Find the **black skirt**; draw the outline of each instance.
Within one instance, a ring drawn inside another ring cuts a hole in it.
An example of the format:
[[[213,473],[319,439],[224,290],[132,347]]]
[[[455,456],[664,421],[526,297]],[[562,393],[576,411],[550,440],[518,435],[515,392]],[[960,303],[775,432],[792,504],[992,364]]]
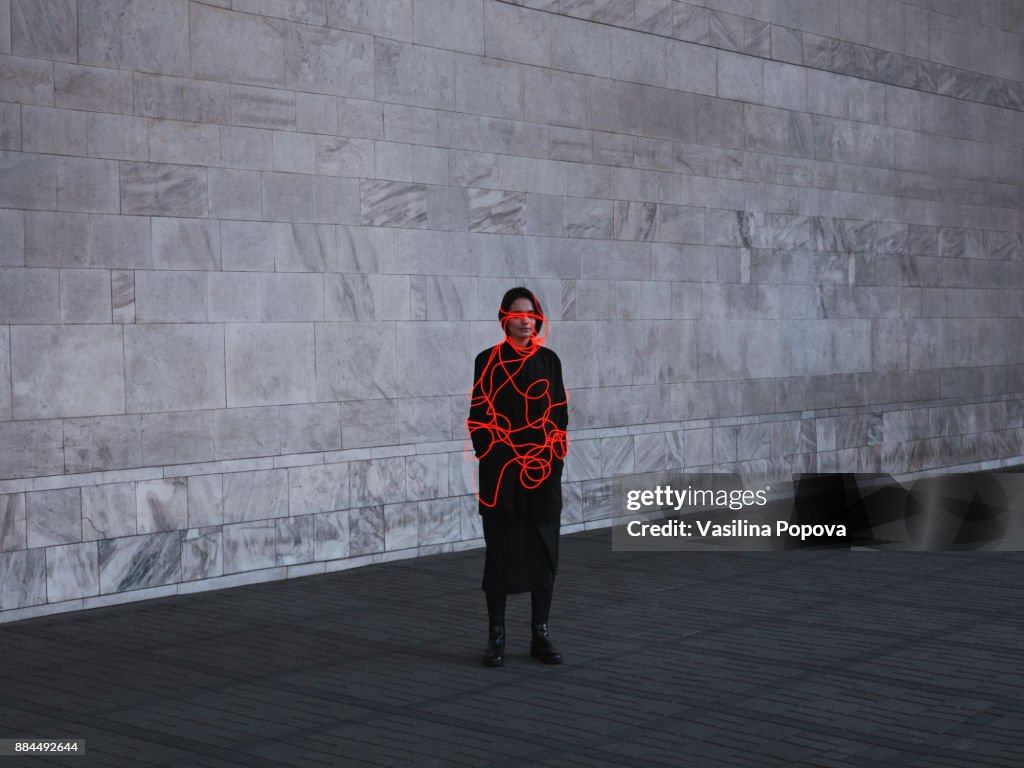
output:
[[[483,511],[482,518],[486,548],[482,588],[485,592],[510,594],[549,589],[553,584],[558,562],[560,523],[558,518],[548,522],[534,522],[528,507],[531,494],[520,487],[514,489],[515,499],[511,513],[495,509]]]

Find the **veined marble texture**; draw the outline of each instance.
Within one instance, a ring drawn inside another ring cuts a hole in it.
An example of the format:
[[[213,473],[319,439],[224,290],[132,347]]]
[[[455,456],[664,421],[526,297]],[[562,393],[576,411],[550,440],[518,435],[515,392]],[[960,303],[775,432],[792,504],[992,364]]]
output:
[[[82,499],[82,517],[83,539],[87,541],[98,539],[109,539],[135,535],[138,531],[137,522],[137,493],[136,484],[128,482],[84,487],[81,489]]]
[[[350,556],[366,555],[384,551],[385,543],[384,507],[379,505],[349,510],[349,550]]]
[[[246,522],[235,524],[226,524],[223,528],[223,572],[228,574],[273,567],[277,564],[277,525],[274,519],[251,522]]]
[[[188,527],[187,490],[187,480],[183,477],[160,480],[145,481],[137,483],[137,499],[138,529],[140,533],[151,533],[184,529]]]
[[[387,551],[399,550],[415,547],[420,544],[419,533],[419,508],[417,502],[409,502],[405,503],[385,505],[383,509],[385,532],[385,546]]]
[[[347,558],[350,554],[349,511],[343,510],[314,515],[314,556],[317,561]]]
[[[313,515],[306,515],[298,517],[279,518],[277,522],[277,565],[292,565],[309,562],[314,559],[315,541],[315,519]]]
[[[223,477],[224,523],[238,523],[288,516],[288,470],[281,469],[231,473],[227,474]]]
[[[104,594],[121,592],[173,583],[180,581],[181,549],[181,532],[176,530],[167,532],[98,541],[99,593]]]
[[[26,548],[26,520],[25,497],[24,493],[0,495],[0,552]]]
[[[427,222],[426,189],[424,185],[393,181],[361,181],[362,219],[364,224],[381,227],[411,227],[422,226]]]
[[[47,598],[49,602],[57,602],[99,594],[98,546],[95,541],[49,548],[46,555],[47,575]]]
[[[182,537],[181,568],[181,581],[189,581],[215,577],[223,575],[223,536],[221,528],[219,526],[208,528],[195,528],[187,530]]]
[[[45,549],[38,548],[30,550],[21,550],[10,552],[0,552],[0,611],[42,604],[47,602],[46,565]]]

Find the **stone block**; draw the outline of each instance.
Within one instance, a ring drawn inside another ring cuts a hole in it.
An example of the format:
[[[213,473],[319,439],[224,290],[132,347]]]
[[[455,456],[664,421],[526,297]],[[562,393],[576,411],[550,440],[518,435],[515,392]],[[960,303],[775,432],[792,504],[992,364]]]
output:
[[[118,164],[112,161],[70,157],[61,157],[57,164],[57,206],[59,210],[99,213],[118,213],[120,208],[119,191],[119,173]]]
[[[224,525],[223,475],[218,474],[188,477],[187,498],[189,527],[194,528]]]
[[[330,323],[316,324],[316,400],[355,400],[395,396],[397,383],[395,333],[395,323],[377,322],[373,323]]]
[[[176,75],[186,75],[189,71],[189,3],[184,0],[167,0],[157,3],[140,0],[82,0],[79,5],[79,40],[78,55],[81,62],[115,67],[120,69]]]
[[[554,16],[552,22],[551,64],[556,69],[602,77],[611,77],[611,37],[609,27],[587,21],[560,16]]]
[[[327,272],[336,270],[337,258],[337,244],[334,228],[328,225],[298,224],[274,224],[275,255],[275,269],[279,272]],[[319,303],[322,309],[322,299]]]
[[[219,123],[226,123],[231,121],[231,87],[225,83],[196,80],[182,80],[182,119],[194,122]]]
[[[439,185],[448,185],[449,150],[441,148],[412,146],[412,181],[426,184]]]
[[[420,545],[440,544],[450,542],[457,541],[461,538],[462,518],[462,513],[459,500],[455,498],[448,498],[418,502],[418,538]]]
[[[231,4],[234,10],[248,13],[275,17],[306,24],[323,26],[327,23],[326,6],[325,0],[235,0]]]
[[[313,184],[314,219],[317,223],[343,224],[354,224],[359,222],[361,213],[359,183],[356,179],[315,176]]]
[[[468,55],[456,55],[455,60],[455,73],[456,85],[455,104],[458,111],[476,114],[519,119],[523,117],[522,90],[522,68],[516,64]]]
[[[149,160],[158,163],[175,163],[185,165],[218,165],[221,159],[220,126],[201,123],[192,123],[175,120],[153,120],[150,124],[149,147]]]
[[[275,224],[268,222],[250,222],[222,221],[221,225],[222,259],[222,269],[233,271],[273,271],[275,262]]]
[[[436,0],[427,4],[420,3],[420,13],[414,13],[414,42],[432,47],[474,54],[484,54],[484,23],[483,4],[478,0]]]
[[[142,419],[143,461],[145,465],[161,465],[212,461],[214,457],[211,410],[187,412],[143,414]]]
[[[225,407],[224,332],[223,327],[202,324],[188,325],[154,325],[126,326],[125,331],[124,353],[128,411],[133,413],[218,408]],[[202,297],[205,302],[205,290]]]
[[[138,271],[135,280],[136,323],[201,323],[207,321],[207,285],[205,272],[181,271]],[[172,370],[163,372],[171,379],[174,375]]]
[[[263,214],[266,220],[309,222],[314,220],[313,177],[308,175],[264,172],[262,176]]]
[[[0,151],[0,206],[10,208],[53,210],[56,206],[56,158],[46,155],[39,155],[16,152]]]
[[[59,271],[51,269],[12,268],[0,268],[0,323],[11,324],[35,324],[46,323],[55,324],[60,321],[59,300]]]
[[[389,142],[376,141],[374,145],[374,156],[375,170],[373,176],[378,179],[383,179],[408,182],[412,180],[412,145]]]
[[[645,87],[643,91],[644,132],[646,136],[670,139],[676,141],[691,143],[695,141],[695,120],[697,101],[692,94],[660,88]]]
[[[20,151],[22,147],[21,116],[21,108],[19,104],[0,103],[0,150],[7,150]]]
[[[281,442],[278,426],[278,408],[271,407],[238,409],[234,408],[215,412],[213,419],[213,437],[217,460],[243,459],[254,456],[277,456],[281,454]]]
[[[202,4],[191,4],[190,13],[191,68],[193,75],[206,79],[260,85],[284,85],[286,81],[285,72],[285,36],[289,25],[274,19],[212,8]]]
[[[26,477],[64,473],[62,425],[59,420],[48,419],[43,421],[0,422],[0,478]],[[6,335],[0,333],[0,341]]]
[[[88,237],[90,226],[89,217],[83,214],[73,214],[42,212],[27,212],[24,221],[24,241],[25,263],[31,267],[60,266],[84,266],[89,264]],[[11,271],[9,275],[27,274]]]
[[[328,26],[361,32],[392,40],[411,41],[413,37],[413,0],[328,0]]]
[[[351,556],[367,555],[384,551],[384,524],[383,507],[378,505],[361,509],[354,509],[349,511],[349,549]]]
[[[21,110],[21,119],[23,131],[22,142],[22,149],[26,152],[85,156],[87,152],[87,115],[81,112],[40,106],[22,105]]]
[[[262,320],[274,322],[301,321],[315,321],[324,319],[324,276],[319,274],[307,274],[289,273],[287,274],[266,274],[261,276]]]
[[[79,488],[70,488],[57,490],[30,492],[26,494],[26,509],[27,543],[29,548],[75,543],[82,541],[81,497]]]
[[[261,175],[256,171],[210,169],[208,178],[210,215],[214,217],[228,219],[259,220],[262,215]]]
[[[369,138],[383,138],[383,105],[375,101],[347,98],[338,98],[337,114],[338,126],[337,133],[343,136]]]
[[[490,190],[470,189],[469,194],[469,214],[468,225],[470,231],[477,232],[512,234],[523,234],[526,224],[526,192],[506,192],[499,190]]]
[[[338,100],[334,97],[329,95],[305,93],[299,92],[296,96],[296,126],[299,131],[315,134],[338,134]]]
[[[803,112],[808,111],[807,96],[808,89],[807,82],[807,70],[801,67],[779,62],[764,62],[763,66],[764,82],[764,101],[765,105]],[[882,105],[884,110],[884,95]]]
[[[696,140],[701,144],[710,144],[714,146],[733,147],[740,151],[743,147],[745,138],[743,127],[743,105],[736,101],[708,96],[701,98],[697,98],[695,103],[696,117]]]
[[[526,120],[537,123],[584,128],[587,122],[587,79],[583,75],[525,66],[523,72],[524,115]]]
[[[97,595],[99,591],[98,550],[96,543],[87,542],[53,547],[46,549],[46,584],[47,602],[54,603]]]
[[[618,80],[622,80],[662,87],[666,86],[667,65],[666,41],[659,37],[624,29],[611,29],[611,78]]]
[[[100,594],[116,593],[174,583],[180,581],[181,535],[178,531],[165,532],[98,541]]]
[[[55,95],[55,81],[52,62],[0,55],[0,100],[25,104],[53,106]]]
[[[182,534],[181,547],[181,578],[182,582],[212,578],[223,575],[223,532],[218,526],[209,528],[191,529]]]
[[[552,15],[493,0],[485,0],[483,7],[483,39],[486,55],[493,58],[515,61],[546,67],[551,64],[552,36],[551,31]]]
[[[803,157],[811,157],[813,146],[813,135],[810,116],[808,114],[757,106],[747,105],[744,109],[744,123],[748,150]]]
[[[360,98],[374,98],[374,38],[367,35],[326,28],[300,25],[288,25],[285,31],[284,69],[286,86],[292,89]]]
[[[274,154],[274,170],[295,173],[315,173],[315,137],[310,134],[276,131],[273,136]]]
[[[118,483],[84,487],[81,489],[82,497],[82,523],[84,540],[109,539],[138,534],[137,517],[137,496],[135,483]]]
[[[258,324],[233,324],[226,327],[227,399],[229,407],[256,405],[294,404],[329,398],[315,398],[315,387],[314,326],[309,323],[262,323]]]
[[[180,530],[188,527],[187,478],[183,477],[143,481],[136,485],[136,500],[138,533],[143,534]]]
[[[234,85],[230,86],[230,116],[231,122],[239,125],[280,130],[294,130],[297,118],[295,93],[291,91],[260,87]]]
[[[456,100],[454,53],[447,51],[379,39],[375,43],[375,74],[376,98],[387,102],[443,109],[454,109]]]
[[[21,211],[0,211],[0,266],[25,266],[25,214]]]
[[[146,217],[106,215],[94,215],[89,217],[89,224],[86,259],[85,264],[98,267],[130,269],[147,269],[152,267],[152,241],[150,220]]]
[[[710,36],[710,15],[707,8],[684,2],[675,2],[673,12],[673,37],[679,40],[703,44],[708,44]]]
[[[382,276],[358,274],[330,274],[325,276],[325,316],[327,320],[338,321],[360,321],[386,319],[382,315],[386,304],[382,294]]]
[[[356,506],[369,504],[398,503],[407,499],[405,485],[405,457],[390,457],[363,461],[357,461],[350,464],[351,472],[350,477],[351,503]]]
[[[265,129],[225,126],[220,126],[221,138],[222,164],[230,168],[241,168],[255,170],[273,170],[273,132]],[[210,171],[211,179],[215,171]]]
[[[292,468],[288,470],[289,486],[289,514],[293,516],[315,514],[347,509],[349,505],[349,464],[329,464]]]
[[[339,403],[323,403],[321,404],[300,404],[280,407],[279,414],[281,449],[282,454],[320,451],[333,451],[342,449],[339,409]]]
[[[715,96],[717,90],[717,62],[714,49],[686,42],[667,40],[666,55],[667,66],[666,79],[667,87],[675,90]]]
[[[466,350],[470,348],[469,329],[464,322],[429,321],[425,322],[397,323],[397,336],[398,359],[402,360],[404,373],[398,384],[398,395],[410,397],[465,394],[466,388]]]
[[[121,205],[123,213],[163,216],[207,217],[207,172],[205,168],[153,163],[124,163],[121,168]]]
[[[45,549],[0,553],[0,609],[4,610],[27,607],[46,603],[46,566]]]
[[[24,493],[0,495],[0,552],[22,549],[26,549],[26,518],[25,497]]]
[[[593,129],[618,133],[643,134],[643,89],[640,85],[610,80],[591,78],[588,82],[588,101],[590,112],[590,124]]]
[[[152,220],[152,235],[153,265],[155,269],[166,270],[219,270],[221,265],[220,228],[218,223],[200,219],[178,219],[157,217]]]
[[[313,516],[281,518],[276,521],[277,533],[276,562],[280,565],[295,565],[309,562],[314,559],[315,541],[315,521]]]
[[[65,469],[68,473],[91,472],[141,466],[143,462],[142,453],[142,422],[139,416],[111,416],[64,420],[63,442]]]
[[[11,363],[14,419],[69,417],[124,413],[124,386],[121,329],[115,327],[89,326],[14,326],[11,331]],[[67,371],[75,371],[75,376],[68,376]]]
[[[251,571],[274,567],[277,563],[277,523],[273,520],[224,526],[222,534],[223,538],[223,570],[225,574]]]
[[[133,96],[135,113],[147,117],[178,120],[183,119],[183,87],[181,78],[167,76],[144,74],[136,72],[133,76]]]
[[[399,182],[362,180],[360,184],[360,196],[363,223],[380,227],[397,227],[424,226],[427,217],[426,202],[426,189],[424,185]]]
[[[224,515],[225,524],[288,517],[288,470],[280,469],[248,472],[231,473],[223,475]]]
[[[263,317],[260,275],[247,273],[213,273],[208,276],[207,286],[208,290],[208,317],[211,322],[257,322]]]
[[[336,511],[319,514],[314,516],[314,555],[317,560],[331,560],[349,557],[349,511]]]
[[[11,26],[10,9],[10,0],[6,0],[0,3],[0,54],[10,54],[11,50],[10,31]]]
[[[411,144],[430,145],[435,145],[439,142],[438,123],[439,116],[437,110],[396,104],[385,104],[383,111],[383,137],[389,141]]]
[[[64,324],[95,323],[110,323],[112,318],[110,273],[105,270],[83,269],[61,270],[60,277],[60,322]]]
[[[383,509],[385,546],[388,551],[407,549],[418,546],[418,505],[414,503],[397,504],[385,505]]]
[[[87,131],[89,155],[95,157],[124,160],[147,160],[149,156],[149,120],[137,117],[101,114],[89,114],[87,120]]]
[[[388,398],[341,403],[340,407],[342,430],[342,446],[346,449],[398,444],[399,438],[398,412],[396,403]]]
[[[362,273],[387,271],[386,266],[394,262],[394,240],[391,230],[368,227],[341,226],[337,228],[337,235],[339,258],[339,272]]]
[[[763,63],[761,59],[725,51],[719,51],[717,55],[718,59],[717,95],[722,98],[756,104],[761,104],[764,100],[764,82]]]
[[[133,110],[131,72],[94,67],[80,66],[71,64],[54,64],[54,103],[57,107],[107,113],[130,114]]]

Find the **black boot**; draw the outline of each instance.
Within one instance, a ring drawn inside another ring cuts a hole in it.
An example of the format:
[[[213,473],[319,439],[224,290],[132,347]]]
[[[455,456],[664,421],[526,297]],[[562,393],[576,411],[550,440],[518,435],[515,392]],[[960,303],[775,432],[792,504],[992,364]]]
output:
[[[490,624],[489,641],[483,658],[483,662],[486,666],[495,667],[500,667],[504,665],[505,640],[505,631],[504,624]]]
[[[561,664],[562,660],[561,656],[551,641],[546,623],[532,624],[532,637],[530,649],[530,655],[546,664]]]

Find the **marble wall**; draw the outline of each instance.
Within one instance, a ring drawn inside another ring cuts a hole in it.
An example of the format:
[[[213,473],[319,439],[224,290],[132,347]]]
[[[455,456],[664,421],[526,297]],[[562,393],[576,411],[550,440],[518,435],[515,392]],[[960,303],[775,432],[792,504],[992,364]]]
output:
[[[561,355],[570,393],[571,452],[565,473],[566,530],[608,524],[622,489],[689,471],[738,472],[751,485],[808,471],[883,471],[895,474],[1016,463],[1024,453],[1024,242],[1024,7],[1010,0],[372,0],[0,0],[0,620],[325,571],[480,544],[471,465],[461,455],[473,356],[499,339],[496,306],[506,288],[523,283],[536,290],[553,323],[548,343]]]

